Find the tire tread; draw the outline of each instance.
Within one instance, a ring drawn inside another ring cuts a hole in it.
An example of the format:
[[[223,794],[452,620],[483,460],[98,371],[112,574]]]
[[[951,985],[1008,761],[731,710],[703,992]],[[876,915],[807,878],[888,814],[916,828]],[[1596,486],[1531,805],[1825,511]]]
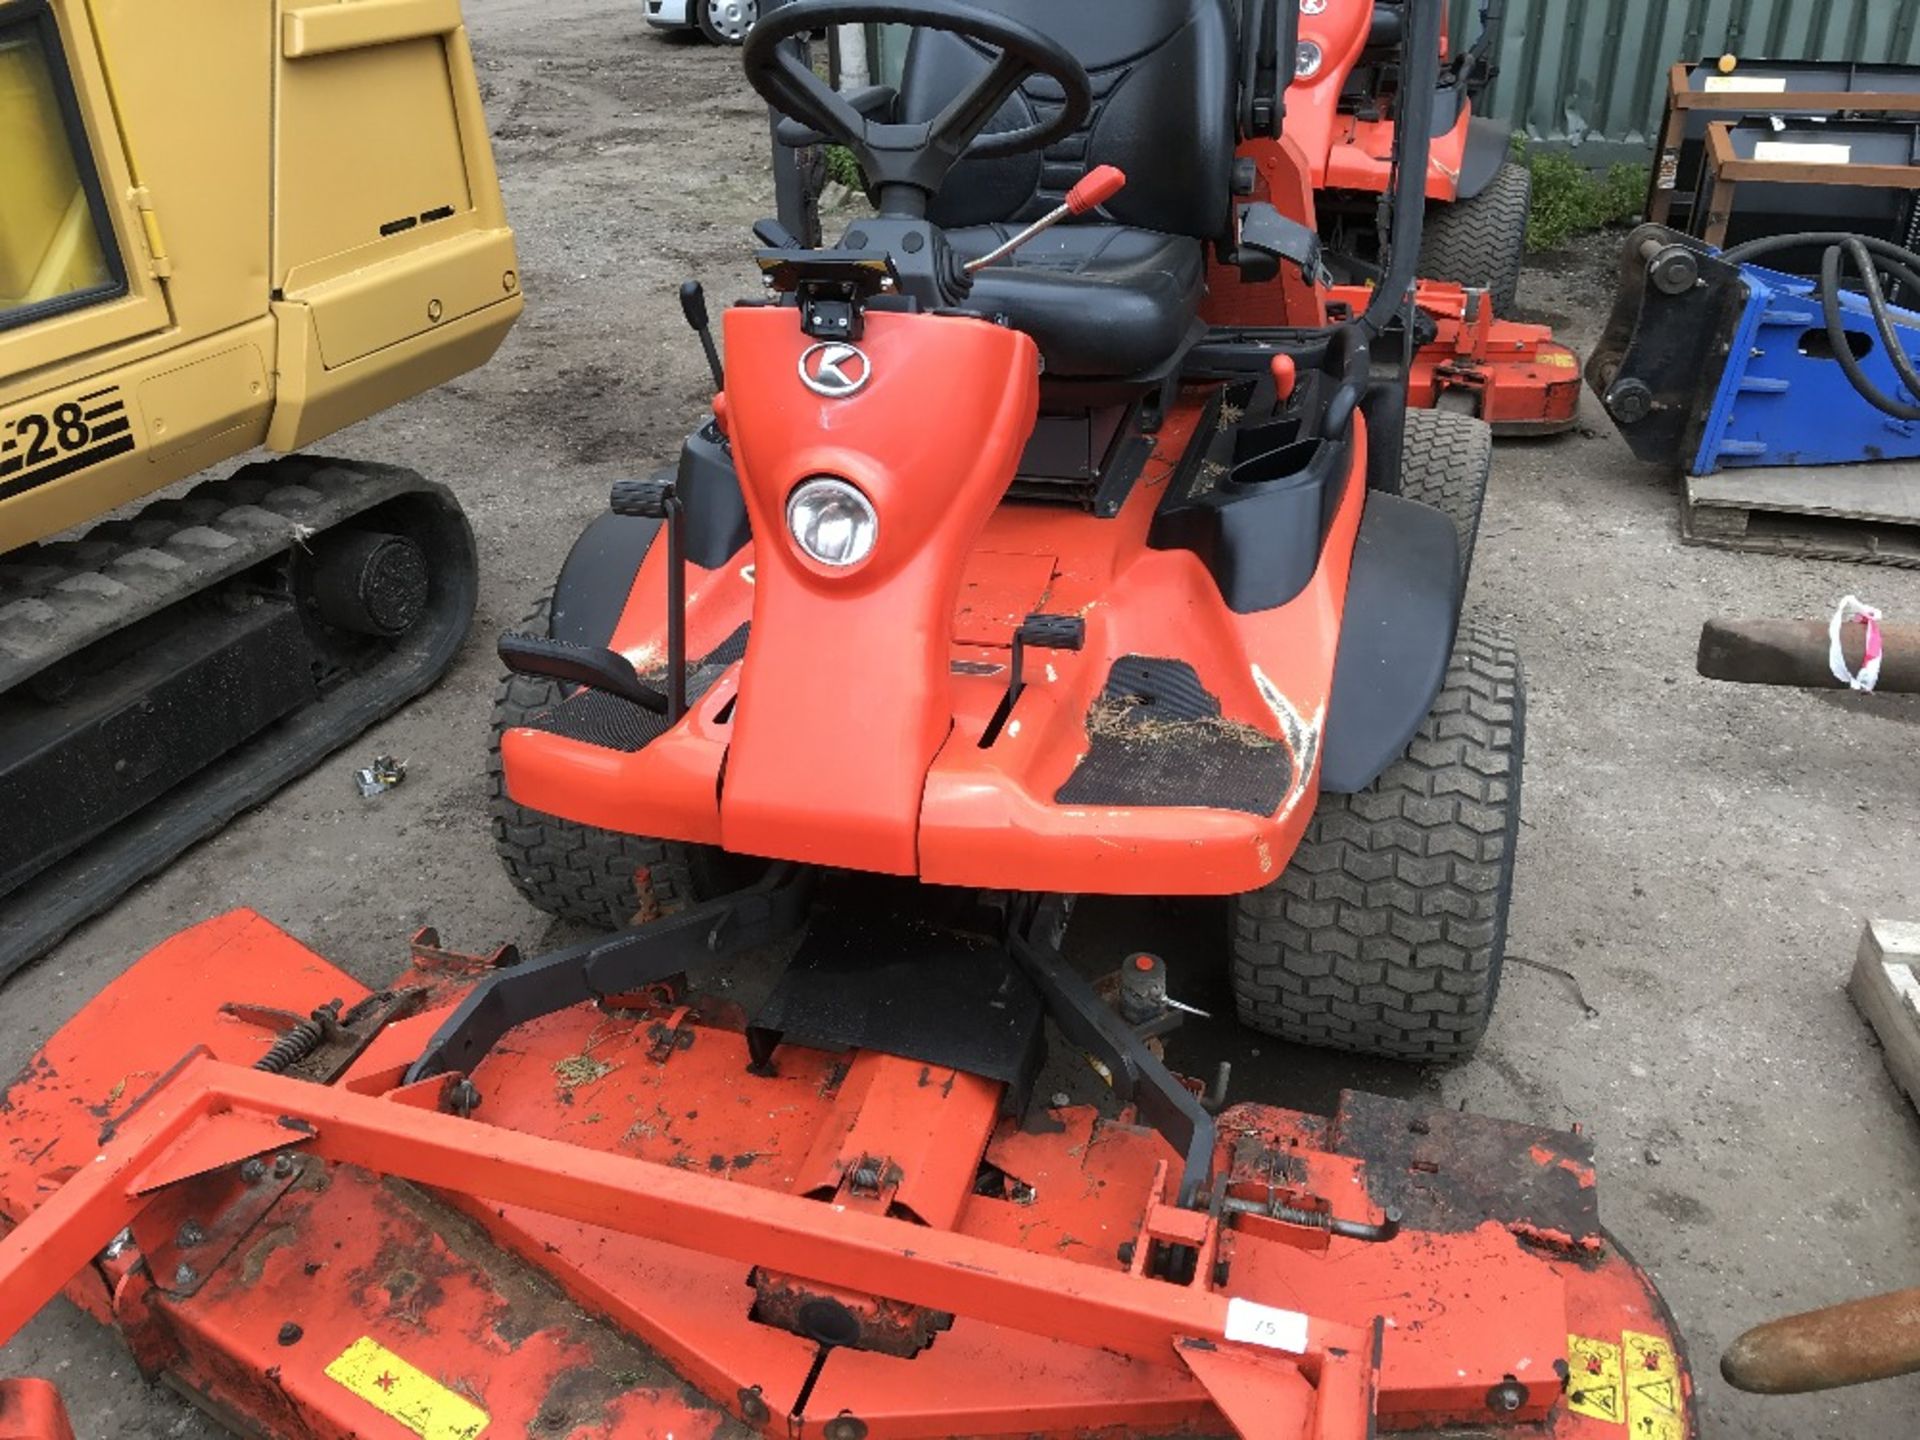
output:
[[[609,931],[629,925],[640,905],[635,875],[642,869],[648,870],[654,896],[663,911],[671,912],[700,899],[694,847],[681,843],[608,831],[537,813],[514,802],[507,794],[500,745],[502,734],[558,704],[563,695],[555,682],[509,673],[496,688],[488,763],[491,827],[495,848],[512,883],[537,908],[555,916]],[[529,634],[548,632],[551,596],[542,596],[520,627]]]
[[[1441,695],[1407,752],[1372,787],[1354,796],[1325,795],[1288,870],[1273,885],[1233,901],[1233,984],[1241,1020],[1253,1029],[1297,1043],[1411,1061],[1452,1061],[1472,1055],[1485,1036],[1498,997],[1518,829],[1525,716],[1524,681],[1517,653],[1509,641],[1481,625],[1464,624]]]
[[[1485,190],[1471,198],[1429,208],[1419,274],[1425,278],[1488,289],[1497,315],[1506,316],[1516,304],[1520,277],[1525,265],[1527,229],[1531,212],[1533,181],[1531,169],[1515,160],[1506,162]]]
[[[1470,575],[1494,461],[1494,444],[1491,428],[1478,418],[1444,411],[1408,410],[1404,435],[1400,494],[1443,511],[1454,523],[1460,542],[1462,584]]]

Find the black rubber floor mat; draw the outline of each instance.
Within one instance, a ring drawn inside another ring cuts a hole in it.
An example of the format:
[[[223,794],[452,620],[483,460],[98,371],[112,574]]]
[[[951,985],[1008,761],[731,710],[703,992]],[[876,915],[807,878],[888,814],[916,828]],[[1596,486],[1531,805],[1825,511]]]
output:
[[[744,661],[751,625],[743,624],[715,649],[700,660],[689,663],[687,669],[687,693],[689,706],[695,703],[733,666]],[[656,688],[665,689],[666,666],[661,664],[641,675],[642,680]]]
[[[1223,719],[1220,703],[1186,662],[1130,656],[1115,663],[1106,687],[1088,714],[1089,752],[1056,796],[1056,804],[1146,808],[1203,808],[1269,816],[1277,812],[1292,783],[1292,759],[1285,744],[1250,727]]]
[[[669,729],[666,718],[627,699],[596,690],[584,689],[550,711],[535,718],[528,728],[604,749],[630,754],[639,752]]]
[[[621,753],[637,753],[670,729],[666,718],[623,698],[585,688],[530,724],[532,729]],[[709,655],[688,666],[687,694],[689,706],[697,703],[730,668],[744,659],[750,627],[743,625]],[[641,678],[656,688],[664,684],[665,668],[661,667],[645,673]]]
[[[1102,697],[1102,703],[1134,708],[1140,717],[1171,721],[1198,721],[1220,718],[1222,711],[1219,699],[1207,690],[1192,667],[1185,662],[1130,656],[1115,661]]]

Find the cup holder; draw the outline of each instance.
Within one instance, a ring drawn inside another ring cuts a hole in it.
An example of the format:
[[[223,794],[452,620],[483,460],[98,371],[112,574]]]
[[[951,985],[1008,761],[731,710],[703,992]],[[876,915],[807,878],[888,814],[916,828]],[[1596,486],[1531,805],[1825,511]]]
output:
[[[1302,439],[1302,425],[1298,419],[1284,419],[1249,429],[1236,437],[1229,480],[1232,485],[1257,489],[1269,487],[1281,482],[1301,480],[1312,475],[1326,442],[1317,438]]]

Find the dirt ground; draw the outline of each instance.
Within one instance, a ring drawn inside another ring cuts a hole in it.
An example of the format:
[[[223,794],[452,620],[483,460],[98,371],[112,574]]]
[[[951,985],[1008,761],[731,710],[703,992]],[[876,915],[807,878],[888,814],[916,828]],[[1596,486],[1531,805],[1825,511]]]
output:
[[[1712,614],[1822,617],[1853,591],[1908,619],[1920,612],[1920,575],[1683,548],[1670,480],[1635,464],[1589,400],[1586,429],[1551,443],[1502,446],[1471,603],[1517,632],[1531,673],[1530,751],[1512,952],[1575,973],[1594,1017],[1561,978],[1515,965],[1491,1039],[1479,1060],[1442,1075],[1347,1065],[1209,1025],[1178,1038],[1174,1061],[1236,1060],[1237,1095],[1308,1107],[1330,1105],[1341,1083],[1432,1096],[1488,1114],[1550,1125],[1584,1124],[1598,1141],[1607,1222],[1657,1277],[1691,1342],[1713,1440],[1865,1440],[1913,1435],[1920,1380],[1812,1399],[1765,1401],[1733,1395],[1717,1378],[1717,1353],[1751,1322],[1920,1279],[1920,1131],[1840,988],[1867,917],[1920,918],[1920,762],[1915,701],[1738,691],[1697,680],[1691,662],[1701,619]],[[389,972],[413,927],[430,922],[462,948],[550,944],[555,931],[514,893],[490,854],[483,769],[497,634],[514,623],[618,479],[667,458],[707,397],[700,352],[680,322],[673,288],[698,273],[718,300],[748,292],[748,223],[771,209],[763,109],[739,79],[736,56],[648,34],[636,6],[565,0],[467,0],[531,302],[527,317],[492,367],[330,442],[334,452],[411,465],[459,487],[477,529],[484,569],[478,625],[452,676],[436,692],[174,866],[5,987],[0,1064],[8,1072],[116,972],[172,931],[232,906],[251,905],[366,979]],[[169,1394],[144,1388],[119,1345],[59,1305],[0,1354],[0,1373],[47,1373],[66,1385],[83,1436],[213,1436],[214,1427]],[[1219,916],[1207,906],[1094,906],[1081,945],[1160,947],[1186,999],[1221,1005]],[[1609,239],[1585,255],[1548,258],[1528,282],[1525,299],[1579,345],[1592,341],[1609,298]],[[350,771],[382,751],[410,762],[405,786],[371,803],[356,794]]]

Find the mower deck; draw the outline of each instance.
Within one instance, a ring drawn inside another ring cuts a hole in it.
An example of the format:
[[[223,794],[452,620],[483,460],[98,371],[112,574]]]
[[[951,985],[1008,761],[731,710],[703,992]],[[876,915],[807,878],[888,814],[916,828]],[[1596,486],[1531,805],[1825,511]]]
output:
[[[1422,280],[1414,297],[1421,330],[1409,377],[1408,404],[1417,409],[1453,409],[1485,421],[1498,437],[1542,437],[1562,433],[1577,423],[1581,389],[1581,367],[1575,351],[1554,339],[1552,328],[1498,318],[1486,292],[1443,282]],[[1334,313],[1360,313],[1373,295],[1365,286],[1345,286],[1331,291]]]
[[[738,1007],[665,988],[524,1023],[472,1070],[403,1086],[404,1071],[491,963],[449,954],[423,934],[407,975],[378,998],[250,911],[189,930],[146,957],[60,1033],[5,1095],[0,1207],[15,1229],[0,1246],[0,1335],[10,1334],[58,1288],[125,1334],[138,1360],[238,1426],[282,1436],[880,1436],[1229,1434],[1357,1440],[1373,1432],[1471,1424],[1581,1440],[1690,1437],[1690,1384],[1659,1296],[1598,1224],[1589,1144],[1577,1137],[1352,1094],[1330,1120],[1252,1104],[1219,1115],[1208,1196],[1197,1208],[1175,1203],[1181,1156],[1130,1109],[1029,1104],[1015,1087],[911,1058],[766,1044]],[[282,1037],[271,1027],[336,999],[353,1025],[279,1075],[253,1069]]]

